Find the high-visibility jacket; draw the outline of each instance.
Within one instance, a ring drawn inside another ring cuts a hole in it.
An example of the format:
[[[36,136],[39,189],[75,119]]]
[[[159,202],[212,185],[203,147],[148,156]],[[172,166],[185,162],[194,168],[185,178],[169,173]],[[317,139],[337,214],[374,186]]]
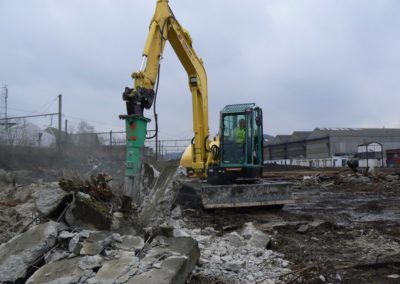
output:
[[[235,129],[235,139],[236,143],[240,144],[244,144],[245,142],[245,131],[244,127],[243,129],[238,127],[238,128]]]

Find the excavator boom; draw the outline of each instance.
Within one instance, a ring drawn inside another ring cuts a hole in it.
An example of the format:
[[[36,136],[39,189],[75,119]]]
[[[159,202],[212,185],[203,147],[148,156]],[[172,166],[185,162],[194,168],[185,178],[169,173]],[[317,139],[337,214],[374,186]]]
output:
[[[147,124],[150,120],[144,117],[144,109],[150,109],[156,99],[160,67],[166,42],[170,43],[184,68],[188,76],[188,82],[192,98],[192,105],[194,140],[191,146],[192,158],[191,167],[199,177],[205,177],[208,159],[207,146],[209,144],[208,107],[207,78],[203,62],[197,55],[192,46],[192,41],[190,35],[179,23],[172,12],[168,4],[168,0],[157,0],[155,12],[150,24],[149,32],[143,52],[143,60],[140,70],[131,74],[134,81],[134,88],[125,88],[123,95],[127,108],[127,114],[119,117],[126,120],[127,142],[127,158],[125,175],[127,176],[125,192],[137,199],[137,197],[132,188],[137,186],[137,181],[140,177],[140,155],[141,149],[144,145],[144,140],[147,133]],[[155,115],[156,123],[157,132],[157,115]]]

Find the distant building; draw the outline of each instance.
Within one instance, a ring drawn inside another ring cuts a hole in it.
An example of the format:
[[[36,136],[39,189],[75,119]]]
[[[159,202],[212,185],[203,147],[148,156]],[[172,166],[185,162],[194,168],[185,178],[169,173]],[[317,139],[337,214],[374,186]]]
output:
[[[366,143],[359,145],[358,144],[358,148],[357,155],[359,159],[359,167],[382,167],[384,166],[383,155],[383,151],[382,144],[375,142],[368,142],[370,143]]]
[[[89,147],[93,146],[97,146],[101,144],[98,135],[95,133],[80,133],[68,134],[64,131],[61,131],[60,135],[61,139],[61,143],[69,144],[71,145]],[[53,127],[49,127],[45,129],[45,131],[50,134],[57,140],[58,140],[59,130]]]
[[[263,135],[264,141],[264,143],[271,141],[273,138],[274,140],[274,136],[268,135],[269,134],[265,134]]]
[[[272,162],[287,164],[294,164],[310,166],[341,166],[346,164],[346,160],[358,152],[358,145],[374,142],[382,145],[382,161],[385,162],[385,150],[400,148],[400,129],[378,128],[317,128],[312,131],[296,131],[289,135],[277,135],[274,139],[264,144],[264,158],[268,164]]]
[[[13,145],[28,146],[51,147],[55,146],[56,141],[53,135],[50,134],[36,125],[32,123],[28,122],[24,122],[13,125],[6,130],[0,133],[0,141],[4,144]]]
[[[68,137],[68,143],[72,144],[76,146],[90,147],[97,146],[101,145],[100,140],[97,134],[95,133],[78,133],[74,134],[69,134]]]
[[[53,136],[54,138],[54,139],[58,140],[59,136],[59,132],[58,128],[51,127],[47,127],[44,131],[49,134]],[[66,136],[66,132],[65,132],[61,130],[61,141],[64,141]]]

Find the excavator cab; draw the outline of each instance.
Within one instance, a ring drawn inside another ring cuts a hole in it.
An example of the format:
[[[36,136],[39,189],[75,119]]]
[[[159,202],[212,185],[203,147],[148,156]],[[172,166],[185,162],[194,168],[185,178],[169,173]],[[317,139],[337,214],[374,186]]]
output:
[[[291,190],[292,184],[287,182],[273,182],[262,179],[263,167],[263,119],[262,110],[253,103],[243,104],[227,105],[220,113],[219,145],[217,158],[214,154],[213,160],[218,161],[213,165],[209,165],[207,173],[207,182],[193,187],[201,199],[202,206],[206,209],[250,207],[265,206],[281,207],[285,204],[294,203],[291,194]]]
[[[228,105],[220,112],[220,126],[219,135],[220,139],[219,152],[219,164],[210,166],[207,174],[209,183],[214,184],[226,184],[234,182],[238,179],[258,178],[262,176],[263,156],[263,143],[262,110],[253,103]]]

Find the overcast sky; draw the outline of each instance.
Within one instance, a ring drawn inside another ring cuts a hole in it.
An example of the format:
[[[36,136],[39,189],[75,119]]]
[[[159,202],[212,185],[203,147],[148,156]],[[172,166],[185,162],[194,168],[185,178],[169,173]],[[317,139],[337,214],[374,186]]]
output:
[[[315,1],[257,0],[248,1],[230,0],[170,0],[170,5],[180,23],[191,33],[195,50],[203,60],[208,74],[210,128],[213,135],[218,129],[219,110],[228,103],[255,102],[264,109],[264,131],[269,134],[288,134],[296,130],[311,130],[317,127],[400,127],[400,0],[355,1],[347,0]],[[140,67],[141,55],[156,1],[146,0],[71,0],[67,1],[45,0],[0,0],[0,85],[7,84],[9,89],[9,113],[15,115],[57,111],[56,96],[63,93],[64,113],[72,125],[83,119],[103,131],[124,129],[123,122],[118,120],[118,115],[126,112],[121,96],[124,87],[133,85],[130,75]],[[162,60],[158,102],[161,138],[192,138],[191,96],[187,84],[187,77],[169,44]],[[148,111],[146,115],[152,119],[152,112]],[[44,123],[51,124],[49,117]]]

